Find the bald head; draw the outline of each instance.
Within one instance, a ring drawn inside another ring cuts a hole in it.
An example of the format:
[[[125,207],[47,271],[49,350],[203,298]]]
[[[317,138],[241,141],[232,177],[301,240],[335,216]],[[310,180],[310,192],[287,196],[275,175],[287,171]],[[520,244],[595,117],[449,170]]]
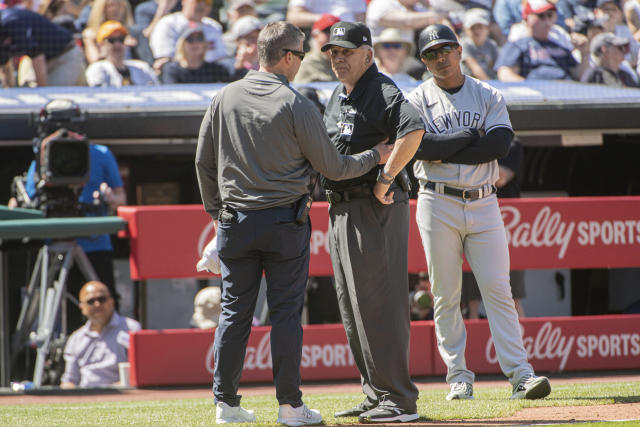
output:
[[[99,331],[109,322],[114,310],[114,301],[107,286],[103,283],[98,281],[88,281],[81,289],[79,295],[80,307],[83,314],[91,323],[91,329]]]
[[[103,283],[99,281],[90,281],[84,284],[79,293],[79,299],[81,302],[84,301],[87,294],[96,291],[100,290],[104,292],[107,296],[111,297],[108,287]]]

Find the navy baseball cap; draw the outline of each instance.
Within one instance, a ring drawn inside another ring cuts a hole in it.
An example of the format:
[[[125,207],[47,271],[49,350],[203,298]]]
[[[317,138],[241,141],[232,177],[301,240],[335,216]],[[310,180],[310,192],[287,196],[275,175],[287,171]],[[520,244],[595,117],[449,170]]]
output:
[[[438,24],[433,24],[426,27],[419,35],[419,50],[421,57],[425,51],[434,46],[447,43],[459,44],[457,37],[452,29],[446,25]]]
[[[345,48],[354,49],[364,45],[372,46],[371,33],[368,27],[361,23],[356,23],[341,21],[332,25],[330,29],[330,39],[321,49],[323,52],[328,50],[333,46],[337,46]]]

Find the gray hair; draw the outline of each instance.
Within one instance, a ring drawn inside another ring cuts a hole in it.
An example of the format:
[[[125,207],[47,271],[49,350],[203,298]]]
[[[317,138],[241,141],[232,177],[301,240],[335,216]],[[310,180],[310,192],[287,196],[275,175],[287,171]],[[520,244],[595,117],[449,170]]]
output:
[[[299,42],[305,38],[304,33],[296,26],[287,22],[281,21],[267,24],[260,32],[257,43],[259,62],[261,66],[273,66],[278,63],[285,53],[282,49],[292,49],[297,50],[299,47]]]

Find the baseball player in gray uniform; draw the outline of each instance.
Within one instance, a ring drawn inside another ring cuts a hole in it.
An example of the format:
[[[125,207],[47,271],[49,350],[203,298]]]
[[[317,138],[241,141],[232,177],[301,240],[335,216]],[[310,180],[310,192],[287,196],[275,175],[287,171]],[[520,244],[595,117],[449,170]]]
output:
[[[448,369],[446,380],[451,386],[446,400],[473,398],[474,373],[467,369],[465,359],[466,332],[460,308],[462,262],[464,253],[478,282],[487,313],[490,328],[501,369],[513,385],[512,399],[536,399],[546,397],[551,391],[549,379],[535,375],[524,348],[509,283],[509,255],[504,226],[497,201],[495,183],[498,177],[498,159],[507,155],[513,133],[505,101],[498,91],[485,83],[462,73],[460,67],[462,49],[454,32],[446,26],[438,24],[428,26],[419,34],[420,57],[434,76],[409,93],[408,100],[421,112],[426,129],[414,168],[416,177],[420,182],[417,212],[417,221],[426,255],[434,299],[434,318],[439,351]]]

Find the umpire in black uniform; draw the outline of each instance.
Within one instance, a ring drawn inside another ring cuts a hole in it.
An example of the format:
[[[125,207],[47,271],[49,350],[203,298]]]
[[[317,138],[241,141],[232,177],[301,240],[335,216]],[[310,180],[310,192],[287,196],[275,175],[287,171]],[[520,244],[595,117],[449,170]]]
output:
[[[278,422],[287,425],[317,424],[323,420],[318,411],[308,409],[301,400],[300,371],[302,332],[300,321],[308,275],[310,226],[304,215],[304,197],[308,192],[310,167],[334,179],[344,179],[362,175],[388,159],[391,149],[383,144],[353,156],[340,155],[329,139],[318,110],[309,100],[288,85],[297,72],[304,54],[303,49],[304,34],[296,27],[283,21],[267,24],[258,37],[259,71],[251,71],[242,79],[228,85],[216,94],[203,119],[197,144],[196,166],[200,190],[206,211],[213,217],[217,234],[222,280],[222,309],[215,335],[214,350],[215,365],[213,390],[216,403],[216,419],[218,423],[256,421],[253,412],[241,408],[237,391],[261,277],[265,272],[271,329],[271,349],[276,396],[280,405]]]
[[[407,186],[397,185],[395,177],[400,174],[407,178],[404,168],[419,147],[424,126],[419,114],[407,101],[391,79],[378,72],[373,60],[370,30],[364,25],[359,23],[339,22],[330,27],[330,41],[321,50],[330,50],[332,68],[341,83],[334,91],[325,110],[324,121],[331,139],[342,154],[362,153],[386,137],[396,145],[387,164],[357,178],[341,181],[323,178],[330,206],[330,249],[342,319],[356,364],[360,372],[365,400],[354,408],[339,412],[335,416],[359,416],[361,422],[407,422],[417,419],[416,406],[418,391],[410,379],[408,367],[410,326],[408,288],[408,257],[409,207]]]

